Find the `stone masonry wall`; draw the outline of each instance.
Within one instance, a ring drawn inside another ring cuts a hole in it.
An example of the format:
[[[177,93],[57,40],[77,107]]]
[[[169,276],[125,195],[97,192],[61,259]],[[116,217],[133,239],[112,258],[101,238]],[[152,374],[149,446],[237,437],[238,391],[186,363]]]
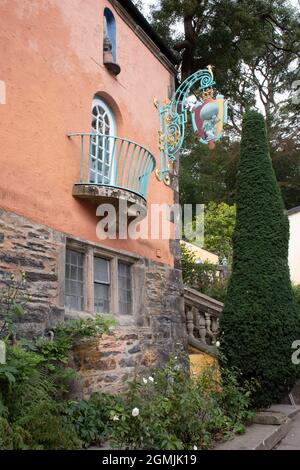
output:
[[[164,363],[172,352],[177,353],[186,349],[186,342],[184,322],[183,289],[180,270],[141,257],[133,266],[134,313],[130,318],[121,319],[114,335],[106,336],[95,342],[83,341],[74,348],[74,364],[80,372],[82,379],[81,395],[88,395],[94,391],[118,391],[122,389],[127,378],[137,373],[146,374],[153,368]],[[63,321],[65,317],[64,302],[64,269],[66,242],[66,235],[41,225],[36,224],[20,216],[0,210],[0,281],[10,277],[11,272],[25,271],[29,292],[32,297],[26,308],[26,313],[18,326],[19,334],[31,337],[45,334],[58,322]]]
[[[64,312],[62,305],[60,281],[58,275],[58,261],[62,254],[64,244],[62,235],[46,227],[37,225],[20,216],[0,210],[0,280],[10,278],[11,273],[25,272],[27,281],[30,288],[27,292],[31,295],[31,300],[27,305],[27,311],[26,315],[19,325],[19,333],[30,337],[44,334],[46,330],[51,329],[56,322],[63,320]]]
[[[104,391],[117,392],[123,389],[125,381],[136,374],[147,376],[155,368],[164,364],[171,353],[177,354],[185,350],[187,346],[184,320],[183,300],[181,284],[181,273],[161,264],[142,259],[135,268],[136,273],[134,288],[139,295],[140,301],[135,316],[133,325],[118,326],[114,335],[106,335],[96,342],[83,341],[74,348],[74,361],[83,378],[83,395],[87,396],[94,391]]]

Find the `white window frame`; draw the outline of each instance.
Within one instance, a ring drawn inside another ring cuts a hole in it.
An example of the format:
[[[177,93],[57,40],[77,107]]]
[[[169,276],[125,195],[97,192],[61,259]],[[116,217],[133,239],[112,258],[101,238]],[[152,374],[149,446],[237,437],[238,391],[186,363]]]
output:
[[[91,139],[89,161],[89,179],[90,183],[98,184],[102,184],[114,186],[116,177],[116,164],[114,152],[115,145],[114,138],[104,137],[107,136],[111,136],[115,137],[117,133],[116,123],[114,115],[112,111],[106,102],[98,96],[95,96],[92,102],[91,112],[92,118],[92,134],[96,134]],[[98,160],[98,169],[92,169],[93,162],[95,164],[95,168]],[[97,114],[93,114],[96,109]],[[105,165],[103,165],[105,159]],[[106,175],[106,169],[108,170]]]

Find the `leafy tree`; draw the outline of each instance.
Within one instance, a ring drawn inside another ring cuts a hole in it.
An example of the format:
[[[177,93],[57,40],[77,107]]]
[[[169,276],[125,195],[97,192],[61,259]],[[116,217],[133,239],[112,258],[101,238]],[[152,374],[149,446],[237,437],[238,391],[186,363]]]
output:
[[[267,406],[283,397],[290,389],[300,375],[300,369],[291,362],[292,341],[300,338],[300,323],[289,276],[288,259],[288,220],[285,212],[268,151],[265,123],[262,115],[254,111],[248,111],[244,118],[237,192],[237,218],[233,241],[233,269],[220,326],[221,353],[229,365],[241,370],[241,382],[256,377],[260,386],[253,398],[255,406]]]
[[[205,145],[200,145],[197,139],[189,134],[186,143],[189,150],[182,152],[179,169],[180,189],[180,200],[181,204],[208,204],[211,200],[218,203],[223,201],[229,204],[233,204],[235,196],[236,174],[239,155],[239,146],[238,142],[231,142],[227,139],[223,139],[222,143],[217,143],[215,150],[211,151]]]
[[[235,167],[241,130],[241,118],[246,108],[258,102],[265,111],[271,155],[286,207],[289,208],[300,204],[300,157],[298,128],[300,105],[292,101],[292,84],[299,76],[300,36],[299,21],[299,13],[289,1],[283,0],[195,0],[161,0],[152,6],[152,24],[165,39],[179,54],[181,79],[212,62],[215,67],[214,72],[219,89],[230,98],[228,131],[230,137],[229,141],[222,140],[210,157],[207,150],[200,144],[188,139],[185,143],[185,151],[181,159],[180,182],[183,200],[188,203],[194,202],[205,203],[210,200],[233,203],[235,195]]]
[[[299,15],[290,2],[283,0],[254,0],[250,3],[246,0],[187,0],[183,1],[173,0],[162,0],[153,5],[152,10],[153,25],[161,35],[179,53],[181,61],[181,75],[185,77],[213,62],[216,67],[216,74],[217,82],[227,94],[245,105],[249,105],[249,99],[254,103],[254,91],[256,84],[243,79],[242,68],[245,64],[249,64],[267,54],[277,52],[295,58],[299,52]]]
[[[218,204],[211,202],[206,206],[204,219],[205,229],[204,237],[205,243],[205,248],[213,253],[218,254],[220,259],[226,257],[229,262],[231,262],[232,256],[232,237],[235,224],[236,214],[236,209],[234,205],[232,206],[222,203]]]

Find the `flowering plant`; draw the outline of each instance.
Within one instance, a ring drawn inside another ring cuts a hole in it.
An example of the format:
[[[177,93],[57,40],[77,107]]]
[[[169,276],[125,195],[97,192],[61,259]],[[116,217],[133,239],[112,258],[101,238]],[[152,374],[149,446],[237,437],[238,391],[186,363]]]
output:
[[[210,366],[200,375],[192,378],[186,364],[187,357],[171,357],[167,366],[153,372],[153,376],[140,378],[129,384],[129,388],[123,399],[123,410],[119,415],[119,420],[113,423],[110,441],[120,449],[145,449],[188,450],[210,448],[214,441],[228,438],[235,432],[242,432],[244,422],[250,417],[249,406],[249,391],[238,387],[233,373],[223,374],[221,379],[220,373],[216,373],[216,366]]]

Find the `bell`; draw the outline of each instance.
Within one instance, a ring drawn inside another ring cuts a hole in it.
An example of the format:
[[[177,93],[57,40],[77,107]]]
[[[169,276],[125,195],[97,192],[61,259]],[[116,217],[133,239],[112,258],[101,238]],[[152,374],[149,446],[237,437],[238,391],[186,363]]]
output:
[[[112,51],[112,44],[108,36],[107,35],[104,39],[103,44],[103,63],[105,64],[110,62],[114,62]]]
[[[114,59],[112,51],[112,44],[109,37],[107,36],[106,36],[103,41],[103,62],[106,67],[112,74],[117,75],[120,73],[120,67],[114,60]]]

